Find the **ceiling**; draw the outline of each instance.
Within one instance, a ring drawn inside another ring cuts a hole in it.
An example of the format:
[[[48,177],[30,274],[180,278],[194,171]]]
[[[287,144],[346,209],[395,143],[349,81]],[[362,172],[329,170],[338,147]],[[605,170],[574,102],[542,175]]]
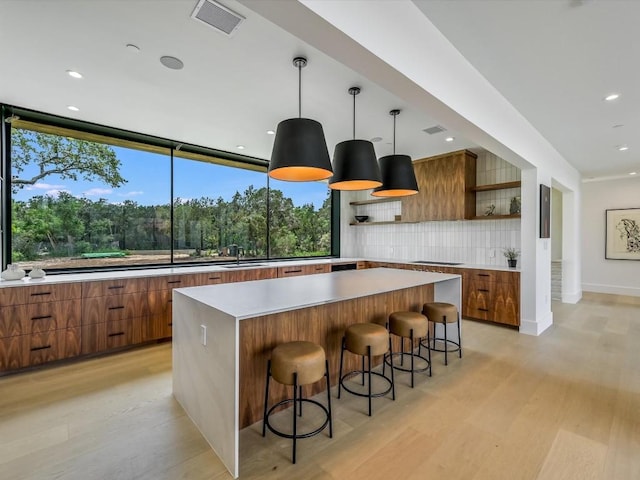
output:
[[[446,124],[401,100],[402,95],[384,89],[263,18],[236,0],[222,0],[223,4],[247,18],[230,38],[190,18],[197,0],[76,1],[0,0],[0,102],[194,144],[269,159],[274,138],[265,131],[274,130],[280,120],[297,116],[297,73],[291,62],[294,55],[308,56],[309,63],[302,73],[302,115],[322,122],[330,153],[336,143],[352,137],[352,101],[346,90],[356,84],[363,89],[357,100],[356,138],[383,137],[375,146],[378,157],[391,153],[392,120],[387,111],[398,107],[397,151],[418,158],[475,146],[454,130],[429,136],[422,129]],[[640,166],[640,147],[631,136],[640,128],[638,111],[640,70],[633,61],[638,58],[640,44],[633,41],[634,20],[640,17],[640,2],[559,0],[555,1],[413,0],[416,5],[449,40],[564,157],[587,177],[624,175]],[[158,61],[162,55],[178,56],[185,64],[182,70],[169,70]],[[603,96],[616,91],[622,96],[614,102],[603,102]],[[67,69],[80,71],[85,77],[77,81],[66,74]],[[139,46],[138,54],[125,47],[127,43]],[[624,143],[630,148],[623,153],[615,148]],[[79,108],[78,113],[67,110],[68,104]],[[454,142],[444,142],[446,136],[455,136]]]

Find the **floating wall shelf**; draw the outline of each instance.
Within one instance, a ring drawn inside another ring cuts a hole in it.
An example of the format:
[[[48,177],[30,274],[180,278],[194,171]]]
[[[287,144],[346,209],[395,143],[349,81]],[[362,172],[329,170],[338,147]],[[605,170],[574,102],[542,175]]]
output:
[[[512,182],[508,182],[495,184],[481,185],[476,186],[470,189],[472,191],[477,192],[499,190],[513,188],[517,188],[521,187],[521,181],[514,181]]]

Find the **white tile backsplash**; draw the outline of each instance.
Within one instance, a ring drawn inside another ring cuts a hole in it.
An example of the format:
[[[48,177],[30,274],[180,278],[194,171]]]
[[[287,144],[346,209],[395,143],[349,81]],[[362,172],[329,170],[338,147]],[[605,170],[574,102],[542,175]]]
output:
[[[520,219],[425,222],[413,224],[401,224],[350,226],[354,215],[370,215],[369,222],[393,221],[395,216],[401,214],[401,200],[371,205],[349,206],[350,201],[373,199],[369,191],[361,192],[342,192],[341,255],[347,257],[364,257],[382,259],[446,261],[488,265],[506,265],[503,249],[507,247],[520,248]],[[492,184],[520,180],[520,170],[487,151],[477,159],[477,184]],[[520,195],[520,188],[485,192],[477,192],[476,207],[478,215],[483,215],[487,204],[496,204],[495,215],[508,214],[511,198]]]

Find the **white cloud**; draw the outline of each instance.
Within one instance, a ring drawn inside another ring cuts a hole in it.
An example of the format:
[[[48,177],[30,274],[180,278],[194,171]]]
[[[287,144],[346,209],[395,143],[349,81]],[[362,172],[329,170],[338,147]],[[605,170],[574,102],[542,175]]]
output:
[[[125,197],[130,197],[142,195],[145,193],[142,191],[130,191],[132,192],[118,193],[118,196]]]
[[[107,195],[113,193],[112,189],[96,188],[92,188],[88,190],[83,192],[83,195],[88,196],[94,196]]]
[[[38,182],[33,185],[29,185],[25,187],[25,190],[31,191],[34,190],[49,190],[54,191],[52,190],[69,191],[67,190],[66,190],[64,185],[57,185]]]
[[[69,190],[65,189],[49,189],[51,190],[47,190],[45,193],[46,196],[54,197],[58,197],[60,194],[61,193],[71,193]]]

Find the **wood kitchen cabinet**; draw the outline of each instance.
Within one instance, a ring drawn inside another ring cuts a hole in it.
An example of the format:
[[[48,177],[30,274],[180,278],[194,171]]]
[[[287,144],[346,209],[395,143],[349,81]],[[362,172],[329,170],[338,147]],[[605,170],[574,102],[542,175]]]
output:
[[[82,354],[90,354],[142,342],[142,331],[149,320],[147,291],[148,287],[148,278],[133,278],[91,282],[84,283],[82,289]]]
[[[414,170],[419,189],[418,194],[402,198],[402,222],[411,222],[471,219],[475,217],[476,211],[474,186],[476,179],[476,154],[466,150],[446,154],[414,161]]]
[[[142,341],[146,341],[171,337],[172,333],[172,292],[174,288],[181,288],[190,287],[198,285],[202,275],[196,274],[189,275],[175,275],[155,277],[149,277],[147,298],[149,315],[147,321],[143,322],[141,334]]]
[[[463,315],[468,318],[483,320],[514,326],[520,326],[520,272],[497,271],[468,269],[466,273],[467,281],[463,281],[463,296],[464,302]]]
[[[317,274],[320,273],[327,273],[331,272],[331,266],[328,264],[323,264],[319,265],[302,265],[292,266],[278,267],[277,272],[277,278],[296,276]]]
[[[8,370],[37,365],[60,359],[79,355],[81,348],[80,330],[81,318],[81,284],[44,285],[6,288],[0,291],[0,328],[0,372]]]

